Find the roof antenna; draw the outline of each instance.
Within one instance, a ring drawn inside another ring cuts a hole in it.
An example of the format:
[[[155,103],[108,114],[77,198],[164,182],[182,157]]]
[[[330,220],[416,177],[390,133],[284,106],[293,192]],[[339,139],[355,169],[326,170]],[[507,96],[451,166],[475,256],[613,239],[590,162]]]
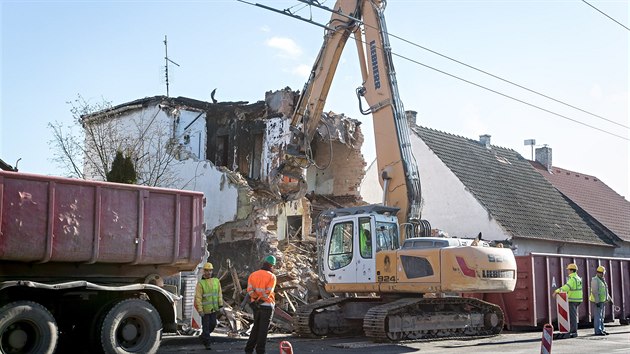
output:
[[[166,96],[169,97],[169,83],[168,68],[169,62],[179,67],[180,65],[168,58],[167,36],[165,35],[164,43],[165,47],[165,68],[166,88]]]
[[[534,147],[536,143],[536,140],[534,139],[527,139],[523,141],[525,146],[531,145],[531,161],[534,161]]]

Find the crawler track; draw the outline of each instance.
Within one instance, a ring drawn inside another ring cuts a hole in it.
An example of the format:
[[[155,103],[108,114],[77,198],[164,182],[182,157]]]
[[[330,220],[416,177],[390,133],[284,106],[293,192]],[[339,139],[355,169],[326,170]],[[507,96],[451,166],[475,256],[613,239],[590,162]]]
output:
[[[418,299],[404,298],[388,303],[373,307],[367,312],[364,321],[364,331],[367,336],[377,341],[391,341],[482,336],[488,336],[495,335],[501,332],[504,322],[504,318],[500,307],[474,298],[428,298]]]
[[[322,300],[306,305],[299,307],[293,318],[293,324],[294,330],[298,336],[308,337],[323,336],[333,333],[340,334],[343,330],[341,321],[333,321],[336,316],[341,314],[341,310],[338,306],[347,301],[353,300],[349,298],[334,297]],[[324,316],[328,313],[331,313],[333,317],[328,321],[317,320],[315,316]]]
[[[350,334],[362,328],[365,335],[376,341],[428,340],[493,336],[501,332],[504,324],[503,313],[499,306],[473,298],[403,298],[384,303],[381,299],[347,298],[335,297],[300,307],[294,316],[294,329],[297,335],[307,337]],[[360,316],[356,316],[358,306],[364,309]],[[355,311],[350,310],[354,307]]]

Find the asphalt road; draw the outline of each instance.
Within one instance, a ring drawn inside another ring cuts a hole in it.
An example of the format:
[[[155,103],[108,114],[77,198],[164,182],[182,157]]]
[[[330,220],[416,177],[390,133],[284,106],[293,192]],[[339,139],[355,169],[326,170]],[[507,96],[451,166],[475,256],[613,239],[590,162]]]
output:
[[[293,337],[289,335],[271,335],[267,344],[267,353],[280,353],[279,343],[286,340],[290,342],[294,353],[334,353],[349,354],[369,352],[373,353],[396,354],[404,353],[449,354],[497,353],[524,354],[540,353],[542,332],[522,332],[506,331],[496,337],[466,340],[444,340],[429,342],[373,343],[364,337],[308,339]],[[606,328],[610,336],[594,336],[592,328],[579,329],[579,337],[570,339],[555,339],[552,344],[552,354],[602,353],[613,354],[630,353],[630,326],[623,326],[607,323]],[[188,336],[164,336],[158,354],[212,353],[243,353],[247,337],[229,338],[225,335],[212,333],[214,342],[211,350],[207,350],[202,346],[198,337]]]

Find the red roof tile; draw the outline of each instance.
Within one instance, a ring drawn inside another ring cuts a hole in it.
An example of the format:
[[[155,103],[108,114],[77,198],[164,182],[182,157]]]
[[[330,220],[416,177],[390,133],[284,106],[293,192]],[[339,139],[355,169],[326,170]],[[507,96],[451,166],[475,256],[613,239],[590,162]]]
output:
[[[543,165],[537,162],[530,161],[534,168],[557,189],[600,223],[615,234],[621,239],[630,242],[630,202],[610,188],[597,177],[560,168],[553,166],[550,174]]]

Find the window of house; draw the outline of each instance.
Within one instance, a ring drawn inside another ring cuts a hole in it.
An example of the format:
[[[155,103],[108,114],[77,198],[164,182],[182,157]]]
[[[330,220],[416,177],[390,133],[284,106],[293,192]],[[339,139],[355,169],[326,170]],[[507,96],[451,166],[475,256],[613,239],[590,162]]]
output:
[[[222,135],[217,137],[216,155],[215,164],[217,166],[228,166],[229,142],[229,135]]]
[[[251,147],[251,156],[249,170],[249,177],[255,180],[259,180],[261,172],[262,151],[263,143],[263,134],[261,133],[259,134],[254,134],[252,138],[253,138],[253,143]]]

